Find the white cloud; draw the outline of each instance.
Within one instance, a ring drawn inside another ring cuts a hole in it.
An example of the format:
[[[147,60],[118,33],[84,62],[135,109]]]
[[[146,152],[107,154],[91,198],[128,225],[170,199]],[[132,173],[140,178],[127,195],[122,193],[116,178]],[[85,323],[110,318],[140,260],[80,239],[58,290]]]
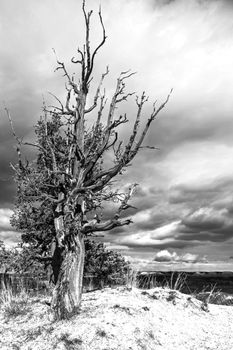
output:
[[[130,250],[130,248],[128,246],[124,245],[120,245],[108,244],[106,248],[110,250]]]
[[[18,232],[14,231],[0,231],[0,240],[2,240],[7,248],[11,248],[17,245],[20,241],[20,234]]]
[[[196,254],[187,253],[185,254],[181,257],[180,257],[179,261],[180,260],[184,262],[190,263],[194,263],[198,261],[199,256]]]
[[[154,260],[154,261],[161,262],[175,261],[178,260],[178,256],[176,252],[171,253],[167,250],[162,250],[157,253],[156,254]]]
[[[158,252],[157,252],[153,260],[156,262],[167,263],[165,262],[178,263],[188,263],[207,262],[207,261],[206,257],[200,257],[198,254],[186,253],[182,255],[178,255],[175,251],[171,252],[170,252],[167,250],[162,250]]]
[[[13,211],[9,209],[0,209],[0,229],[12,229],[12,228],[10,224],[10,219],[13,213]]]

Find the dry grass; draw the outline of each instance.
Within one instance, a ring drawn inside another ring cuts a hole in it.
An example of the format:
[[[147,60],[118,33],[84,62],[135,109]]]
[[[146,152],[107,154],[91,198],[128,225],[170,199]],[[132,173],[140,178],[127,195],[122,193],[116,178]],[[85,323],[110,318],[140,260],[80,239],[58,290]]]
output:
[[[185,273],[181,272],[177,274],[178,273],[173,272],[171,275],[170,279],[165,279],[165,281],[161,283],[157,279],[155,274],[151,274],[146,275],[142,283],[142,288],[147,289],[149,289],[157,287],[164,288],[168,288],[172,290],[176,290],[181,291],[184,286],[187,286],[186,279],[187,279],[187,275]]]
[[[138,270],[135,269],[131,267],[128,267],[127,273],[126,276],[126,285],[127,289],[132,290],[132,288],[137,287],[137,278]]]
[[[19,294],[15,295],[13,294],[11,289],[8,288],[1,291],[0,298],[0,302],[1,312],[3,313],[4,317],[8,319],[11,317],[15,317],[27,314],[30,310],[31,312],[30,300],[28,295],[23,289]]]

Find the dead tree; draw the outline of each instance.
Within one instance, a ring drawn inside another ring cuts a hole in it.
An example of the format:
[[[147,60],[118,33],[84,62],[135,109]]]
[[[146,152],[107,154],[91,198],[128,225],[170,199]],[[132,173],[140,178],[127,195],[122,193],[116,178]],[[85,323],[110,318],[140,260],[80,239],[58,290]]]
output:
[[[87,97],[92,96],[90,92],[94,63],[97,54],[106,41],[106,33],[100,10],[99,17],[102,33],[102,38],[98,46],[92,51],[90,43],[90,23],[92,11],[87,13],[84,0],[82,7],[85,22],[85,43],[82,49],[77,50],[77,58],[73,57],[71,61],[75,65],[81,68],[80,81],[75,80],[66,67],[65,63],[57,59],[57,70],[62,72],[66,80],[66,97],[64,102],[54,96],[57,102],[57,106],[44,107],[44,113],[36,127],[37,142],[33,143],[27,143],[17,137],[12,127],[13,132],[16,138],[19,161],[18,166],[14,167],[16,174],[18,186],[18,195],[21,199],[15,218],[16,223],[22,217],[27,221],[29,215],[33,224],[28,223],[38,246],[43,246],[41,258],[50,262],[53,269],[53,278],[55,285],[52,301],[52,306],[57,319],[68,318],[76,312],[80,305],[81,300],[84,263],[84,239],[89,235],[110,230],[119,226],[131,224],[131,219],[121,219],[121,213],[129,207],[128,202],[135,188],[135,183],[123,194],[113,188],[112,183],[114,178],[130,165],[136,155],[143,146],[143,142],[151,124],[168,102],[170,93],[162,104],[157,107],[155,102],[144,126],[140,129],[140,123],[143,107],[148,99],[144,92],[136,98],[135,114],[133,126],[127,142],[120,141],[117,130],[119,126],[128,122],[127,115],[117,115],[117,108],[121,102],[125,101],[134,94],[126,92],[126,80],[134,74],[129,71],[123,72],[119,75],[110,103],[107,103],[106,95],[102,87],[105,78],[109,73],[108,66],[102,75],[91,105],[87,104]],[[40,221],[38,215],[32,220],[40,205],[40,215],[48,221],[47,211],[53,214],[54,235],[51,239],[46,241],[49,234],[44,228],[39,236],[35,234]],[[98,210],[104,201],[114,200],[119,203],[117,210],[109,220],[99,219]],[[21,146],[25,144],[36,148],[38,152],[36,162],[26,163],[21,160]],[[113,153],[113,163],[109,166],[103,161],[108,151]],[[43,206],[46,210],[41,215]]]

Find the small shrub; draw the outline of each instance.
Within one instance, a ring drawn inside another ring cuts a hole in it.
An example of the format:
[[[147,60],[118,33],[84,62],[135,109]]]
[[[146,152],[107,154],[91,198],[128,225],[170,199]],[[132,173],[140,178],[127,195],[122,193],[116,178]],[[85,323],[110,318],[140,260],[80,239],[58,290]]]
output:
[[[141,294],[142,295],[148,295],[150,294],[146,291],[142,291]]]
[[[96,242],[87,238],[85,241],[85,257],[84,274],[94,274],[99,282],[99,287],[110,286],[125,285],[127,282],[127,273],[129,268],[129,264],[122,255],[114,251],[107,249],[105,245],[101,242]],[[88,286],[93,288],[95,286]]]
[[[96,335],[100,337],[106,337],[107,335],[107,333],[103,330],[99,328],[96,330]]]
[[[154,334],[152,330],[148,330],[150,331],[147,331],[147,335],[148,333],[149,338],[154,339],[155,339],[155,338]]]
[[[159,292],[156,291],[152,294],[149,293],[145,291],[141,292],[142,295],[145,295],[152,299],[157,300],[159,299],[159,295],[156,294]]]
[[[37,327],[33,329],[29,329],[26,333],[26,338],[27,342],[28,340],[32,341],[30,340],[35,340],[36,338],[42,334],[42,330],[43,328],[39,326],[40,327]]]
[[[169,294],[166,299],[168,302],[172,302],[175,306],[176,302],[176,292],[174,291],[170,291]]]
[[[149,311],[150,310],[147,306],[143,306],[142,309],[145,311]]]
[[[203,301],[201,305],[201,309],[206,312],[209,312],[209,308],[208,303],[205,299],[205,301]]]
[[[132,315],[129,308],[124,306],[120,306],[119,304],[116,304],[112,307],[115,309],[117,309],[121,311],[124,311],[130,315]]]
[[[136,342],[138,346],[138,348],[139,348],[143,350],[147,350],[147,347],[145,343],[146,343],[146,340],[144,339],[137,339]]]
[[[78,346],[82,344],[82,340],[79,338],[72,338],[71,340],[70,335],[70,334],[66,332],[67,333],[62,333],[60,337],[59,336],[59,341],[62,341],[64,344],[67,350],[73,350],[77,349],[77,344]]]
[[[28,294],[24,291],[23,290],[17,295],[13,295],[12,290],[10,289],[6,289],[1,292],[0,300],[1,306],[3,313],[6,318],[15,317],[19,316],[20,315],[24,315],[28,313],[31,309],[29,305],[29,301]]]

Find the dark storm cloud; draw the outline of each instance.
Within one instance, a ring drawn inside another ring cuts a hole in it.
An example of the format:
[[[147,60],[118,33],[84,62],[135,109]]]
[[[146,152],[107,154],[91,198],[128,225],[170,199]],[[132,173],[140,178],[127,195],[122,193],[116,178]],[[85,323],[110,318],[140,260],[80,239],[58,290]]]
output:
[[[170,216],[163,213],[159,214],[159,213],[157,214],[152,214],[147,221],[143,222],[139,222],[135,225],[135,229],[138,231],[140,230],[147,231],[154,230],[160,227],[165,224],[167,224],[170,220]]]
[[[0,204],[1,208],[12,208],[16,193],[15,184],[13,180],[1,180],[0,178],[0,191],[1,195],[0,200]]]
[[[221,243],[233,238],[232,198],[227,198],[233,189],[233,183],[231,178],[224,178],[201,185],[180,185],[171,187],[167,195],[167,202],[164,192],[159,201],[159,207],[156,201],[146,208],[146,210],[141,209],[133,218],[134,223],[129,227],[123,229],[119,229],[120,237],[111,236],[110,241],[126,245],[131,248],[136,247],[143,247],[165,249],[174,248],[181,249],[203,245],[207,245],[211,242]],[[143,198],[148,189],[140,190],[138,197]]]
[[[220,192],[219,191],[225,187],[225,184],[222,185],[218,183],[214,182],[214,183],[207,184],[201,185],[203,184],[187,185],[181,185],[173,186],[170,190],[169,197],[169,201],[171,204],[186,203],[201,203],[205,201],[209,203],[210,199],[212,202],[214,198],[218,197]],[[233,181],[232,184],[233,186]]]
[[[186,206],[190,211],[195,210],[202,207],[209,207],[219,211],[225,208],[229,215],[231,214],[233,205],[233,199],[231,195],[233,188],[233,181],[231,177],[224,177],[219,179],[213,180],[203,184],[182,184],[176,185],[171,187],[169,193],[169,203],[174,206],[175,205],[179,205]],[[215,218],[216,221],[220,219]]]
[[[196,143],[198,147],[198,142],[205,141],[209,141],[220,142],[224,144],[232,144],[231,131],[233,127],[233,121],[231,117],[231,109],[225,111],[224,118],[225,120],[222,119],[223,112],[219,109],[219,113],[214,112],[210,121],[204,114],[201,120],[192,115],[188,116],[188,111],[185,111],[183,117],[179,111],[179,115],[172,112],[168,106],[169,110],[165,111],[165,116],[157,121],[153,133],[149,133],[149,137],[147,139],[147,144],[159,147],[160,149],[156,156],[161,157],[176,147],[188,143]],[[153,152],[147,152],[147,157],[154,157]],[[190,124],[186,122],[188,117]],[[175,91],[172,98],[175,98]],[[172,124],[176,124],[172,128]],[[207,104],[211,103],[210,100]]]
[[[202,241],[225,241],[233,236],[232,204],[232,198],[231,194],[233,190],[233,182],[231,178],[222,178],[204,185],[190,185],[192,186],[184,185],[175,186],[171,189],[170,198],[170,202],[173,204],[179,204],[187,207],[190,211],[190,213],[182,218],[181,222],[178,228],[180,238],[189,240],[196,239]]]
[[[133,236],[131,240],[130,234],[126,239],[117,239],[113,241],[116,242],[120,244],[123,244],[130,248],[138,248],[140,252],[143,249],[170,249],[174,248],[175,249],[185,249],[193,247],[197,247],[202,242],[198,241],[178,240],[170,239],[164,240],[166,239],[156,240],[150,240],[147,244],[146,239],[143,243],[143,241],[137,242],[138,241],[133,239],[135,238]]]
[[[193,240],[219,242],[223,242],[233,237],[233,222],[232,215],[230,215],[226,209],[221,209],[217,210],[210,207],[205,207],[198,210],[190,214],[183,218],[177,230],[179,233],[179,239],[188,240]]]
[[[215,216],[211,216],[204,219],[203,216],[199,217],[200,218],[196,217],[194,220],[191,216],[184,218],[181,223],[182,226],[183,224],[186,229],[186,227],[190,229],[190,232],[194,231],[194,232],[211,230],[213,231],[218,230],[218,229],[223,227],[224,225],[224,219],[222,218],[216,218]],[[182,230],[185,231],[185,229]]]

